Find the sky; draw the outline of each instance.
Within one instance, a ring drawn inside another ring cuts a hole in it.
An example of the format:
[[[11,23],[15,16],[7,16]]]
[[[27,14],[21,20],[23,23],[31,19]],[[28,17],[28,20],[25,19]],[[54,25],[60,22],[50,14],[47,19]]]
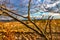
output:
[[[46,0],[32,0],[31,3],[30,9],[30,13],[34,13],[42,11],[49,11],[49,12],[53,10],[55,13],[57,9],[57,12],[59,12],[59,8],[56,6],[59,6],[60,8],[59,2],[60,4],[60,1],[59,0],[55,1],[57,0],[48,0],[50,1]],[[9,2],[8,0],[6,0],[8,3],[6,5],[9,9],[10,7],[10,10],[17,10],[17,12],[23,14],[27,14],[28,8],[28,4],[29,0],[10,0],[10,2],[10,4],[8,4]],[[0,0],[1,1],[2,1],[4,0]],[[4,2],[2,2],[2,3],[3,3]],[[13,7],[12,8],[12,6],[13,6]]]
[[[60,1],[58,0],[56,1],[55,0],[49,0],[49,1],[48,0],[33,0],[31,1],[30,13],[32,13],[32,15],[36,16],[36,15],[39,16],[39,13],[40,13],[40,15],[43,15],[45,13],[45,14],[48,14],[50,11],[53,11],[53,12],[59,12],[60,9],[58,7],[60,7]],[[22,15],[27,15],[28,12],[28,2],[29,2],[29,0],[10,0],[10,2],[11,4],[6,4],[7,8],[11,10],[17,10],[17,13]],[[9,3],[9,1],[7,0],[8,3]],[[3,0],[0,0],[0,1],[3,1]],[[37,14],[35,14],[36,12]],[[44,13],[41,12],[44,12]],[[1,2],[0,3],[1,3]],[[3,2],[2,2],[3,3]],[[13,6],[13,7],[12,7]],[[57,6],[58,6],[58,7]]]
[[[58,12],[59,10],[56,5],[58,5],[60,7],[58,4],[60,3],[60,1],[59,0],[55,1],[55,0],[50,1],[52,0],[47,1],[49,0],[32,0],[31,3],[31,8],[30,6],[31,10],[30,9],[31,13],[35,13],[36,11],[40,12],[43,8],[43,11],[48,11],[46,10],[51,11],[53,10],[55,13],[57,9]],[[19,14],[20,13],[26,14],[28,10],[28,4],[29,0],[10,0],[10,3],[14,5],[14,9],[13,7],[12,9],[16,10],[17,9]],[[6,5],[9,7],[8,5],[12,6],[10,4]],[[47,5],[46,6],[46,4],[47,4]],[[39,6],[40,6],[40,7],[39,8]],[[45,8],[44,9],[44,7],[45,7]],[[10,9],[11,9],[12,8],[10,8]]]
[[[29,0],[10,0],[10,3],[14,5],[14,8],[11,9],[18,9],[19,12],[17,13],[23,13],[23,14],[27,13],[28,9],[28,4]],[[31,2],[32,6],[31,7],[31,13],[35,12],[36,10],[40,10],[36,7],[37,8],[33,8],[40,3],[44,2],[42,1],[44,0],[34,0],[32,1]],[[9,7],[8,5],[10,4],[6,5]],[[33,11],[34,12],[32,12],[32,11]]]

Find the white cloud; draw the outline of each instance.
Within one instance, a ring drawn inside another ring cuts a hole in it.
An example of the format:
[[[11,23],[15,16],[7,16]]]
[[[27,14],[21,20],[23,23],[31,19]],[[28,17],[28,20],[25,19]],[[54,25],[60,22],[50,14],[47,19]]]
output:
[[[49,8],[50,6],[50,8],[55,6],[60,3],[60,1],[58,1],[52,4],[47,4],[46,8]]]

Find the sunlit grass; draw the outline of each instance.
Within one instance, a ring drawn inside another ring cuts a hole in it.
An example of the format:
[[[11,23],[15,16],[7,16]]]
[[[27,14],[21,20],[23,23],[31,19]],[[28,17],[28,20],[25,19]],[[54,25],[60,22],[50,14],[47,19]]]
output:
[[[17,32],[35,32],[33,31],[32,30],[28,28],[24,25],[19,22],[15,21],[11,21],[13,22],[0,22],[0,32],[7,32],[7,33],[10,32],[14,32],[12,31]],[[60,20],[52,20],[51,22],[51,26],[52,32],[60,32]],[[48,20],[38,20],[40,21],[36,20],[35,22],[33,21],[43,32],[45,31],[46,23]],[[22,21],[31,27],[37,30],[35,26],[31,23],[30,22],[26,23],[28,21]],[[49,25],[47,25],[47,29],[46,29],[48,33],[49,31]],[[2,34],[0,33],[1,35],[0,36],[1,40],[2,40]],[[12,34],[8,34],[6,35],[10,35]],[[49,36],[48,34],[47,36]]]
[[[28,28],[24,25],[19,22],[15,21],[13,22],[0,22],[0,30],[4,30],[2,29],[6,30],[8,28],[10,30],[14,30],[23,31],[27,31],[25,32],[29,31],[33,31],[32,30]],[[44,31],[45,26],[46,24],[46,20],[38,20],[40,21],[36,21],[35,24]],[[52,20],[51,25],[51,26],[54,31],[57,26],[57,29],[60,25],[60,20]],[[36,29],[33,24],[30,23],[26,24],[35,29]],[[59,29],[58,30],[59,32]]]

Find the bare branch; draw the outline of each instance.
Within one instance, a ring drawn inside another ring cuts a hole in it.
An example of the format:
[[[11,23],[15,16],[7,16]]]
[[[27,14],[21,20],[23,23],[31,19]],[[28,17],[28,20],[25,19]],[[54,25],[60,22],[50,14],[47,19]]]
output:
[[[20,22],[26,26],[28,28],[34,31],[39,35],[44,37],[44,35],[40,34],[38,31],[30,27],[30,26],[19,20],[13,16],[10,15],[9,12],[5,12],[2,10],[0,10],[7,14],[11,17]]]
[[[16,13],[13,12],[5,8],[1,7],[3,9],[14,14],[18,16],[20,16],[24,18],[28,18],[26,17],[25,17]]]

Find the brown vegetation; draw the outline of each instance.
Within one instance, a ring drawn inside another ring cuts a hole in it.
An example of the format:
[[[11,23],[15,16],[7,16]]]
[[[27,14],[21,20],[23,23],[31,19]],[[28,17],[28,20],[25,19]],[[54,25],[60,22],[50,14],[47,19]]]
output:
[[[5,32],[7,33],[3,35],[10,35],[8,36],[10,37],[6,36],[7,37],[11,40],[13,38],[10,38],[12,32],[34,32],[34,31],[26,27],[22,24],[16,21],[12,22],[0,22],[0,32]],[[52,31],[51,29],[53,35],[54,32],[55,33],[60,33],[60,20],[58,19],[59,20],[55,19],[57,20],[53,20],[51,21],[51,25]],[[38,22],[37,20],[35,24],[41,27],[38,28],[42,28],[40,29],[44,32],[45,31],[45,27],[46,23],[48,20],[39,20]],[[48,37],[50,35],[47,35],[48,32],[49,34],[49,27],[47,25],[46,34]],[[29,21],[28,24],[28,25],[35,29],[36,29],[33,24],[32,25]],[[28,21],[23,21],[26,23]],[[54,36],[53,37],[54,39]],[[58,36],[57,35],[57,37],[58,37]]]

